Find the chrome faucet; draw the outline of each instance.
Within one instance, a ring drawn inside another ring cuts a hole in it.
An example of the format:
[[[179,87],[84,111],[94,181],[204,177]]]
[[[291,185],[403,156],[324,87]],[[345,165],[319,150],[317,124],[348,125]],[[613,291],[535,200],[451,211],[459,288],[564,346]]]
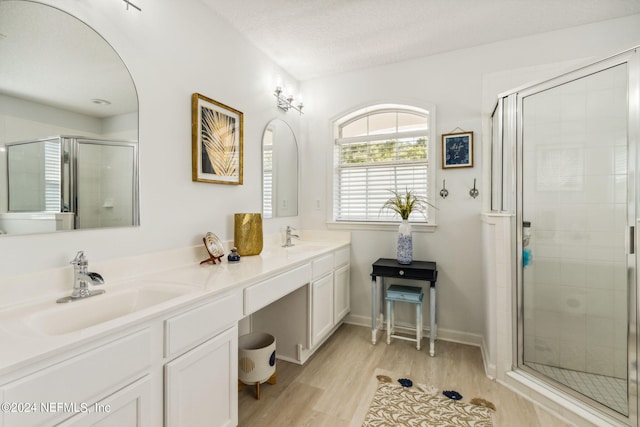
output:
[[[74,268],[74,287],[71,295],[57,300],[57,303],[64,303],[78,300],[105,293],[105,290],[90,290],[88,287],[89,284],[94,285],[99,285],[104,284],[104,279],[100,274],[87,271],[88,261],[84,255],[83,251],[79,251],[74,259],[70,263]]]
[[[286,226],[286,239],[285,243],[282,247],[290,247],[295,245],[291,243],[291,238],[294,237],[300,239],[300,236],[296,234],[292,234],[292,230],[294,230],[294,228],[290,226]]]

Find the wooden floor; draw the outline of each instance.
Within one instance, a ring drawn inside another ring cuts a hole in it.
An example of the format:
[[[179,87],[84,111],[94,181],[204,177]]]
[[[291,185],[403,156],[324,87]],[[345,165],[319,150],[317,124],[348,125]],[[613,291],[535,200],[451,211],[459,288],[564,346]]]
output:
[[[417,351],[414,343],[394,339],[389,346],[383,340],[374,346],[370,343],[371,330],[362,326],[343,325],[337,331],[304,366],[277,361],[277,385],[261,385],[261,401],[255,399],[255,387],[245,387],[239,394],[239,427],[261,426],[296,427],[300,426],[321,427],[337,427],[348,426],[360,408],[360,414],[364,399],[369,399],[372,379],[377,368],[410,378],[415,382],[434,386],[441,390],[457,390],[467,401],[475,397],[483,398],[495,404],[494,425],[498,427],[529,426],[559,427],[567,425],[539,407],[485,376],[480,349],[476,347],[442,341],[436,342],[436,358],[428,357],[428,338],[424,340],[422,349]]]

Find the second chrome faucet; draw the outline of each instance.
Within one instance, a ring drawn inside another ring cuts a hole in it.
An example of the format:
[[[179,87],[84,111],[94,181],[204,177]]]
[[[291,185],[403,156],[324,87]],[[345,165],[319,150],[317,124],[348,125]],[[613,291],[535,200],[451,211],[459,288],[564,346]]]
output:
[[[286,226],[286,230],[285,243],[282,247],[290,247],[295,245],[291,242],[291,238],[294,237],[300,239],[300,236],[296,234],[292,234],[292,230],[294,230],[294,228],[290,226]]]

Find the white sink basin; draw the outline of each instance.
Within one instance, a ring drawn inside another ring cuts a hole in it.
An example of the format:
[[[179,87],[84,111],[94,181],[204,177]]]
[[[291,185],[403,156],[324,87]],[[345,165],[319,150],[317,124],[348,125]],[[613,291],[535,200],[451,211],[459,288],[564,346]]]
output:
[[[326,249],[326,246],[320,245],[316,245],[308,244],[310,245],[302,244],[300,245],[296,244],[296,245],[289,247],[285,248],[289,252],[297,253],[295,252],[312,252],[321,250]]]
[[[27,316],[24,320],[27,327],[47,335],[60,335],[80,330],[105,322],[163,303],[194,290],[188,287],[165,285],[158,286],[146,286],[139,288],[119,290],[91,297],[85,300],[81,300],[63,304],[59,304]]]

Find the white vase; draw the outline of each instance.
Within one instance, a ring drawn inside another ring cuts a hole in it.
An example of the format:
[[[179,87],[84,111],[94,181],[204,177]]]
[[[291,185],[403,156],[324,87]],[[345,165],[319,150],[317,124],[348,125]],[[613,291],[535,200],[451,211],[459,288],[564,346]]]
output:
[[[411,225],[407,220],[403,220],[399,227],[398,234],[397,255],[397,259],[398,263],[403,264],[411,264],[413,258],[412,241],[412,234]]]

